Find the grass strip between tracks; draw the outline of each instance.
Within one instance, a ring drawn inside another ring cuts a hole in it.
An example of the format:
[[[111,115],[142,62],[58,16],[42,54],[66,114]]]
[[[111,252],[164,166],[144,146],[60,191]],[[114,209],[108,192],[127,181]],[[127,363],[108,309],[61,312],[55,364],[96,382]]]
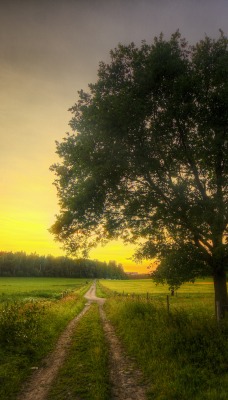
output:
[[[108,376],[108,354],[103,330],[99,314],[98,305],[92,304],[89,310],[78,323],[73,338],[73,342],[66,361],[63,367],[60,371],[56,381],[48,396],[48,400],[72,400],[76,399],[91,400],[106,400],[110,399]]]

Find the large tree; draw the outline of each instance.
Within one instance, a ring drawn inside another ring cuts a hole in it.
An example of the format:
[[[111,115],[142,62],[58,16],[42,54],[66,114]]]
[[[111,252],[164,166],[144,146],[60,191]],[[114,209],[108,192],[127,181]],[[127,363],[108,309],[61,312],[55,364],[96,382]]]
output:
[[[89,92],[80,91],[78,101],[71,109],[73,116],[69,124],[75,133],[67,135],[61,143],[57,143],[57,152],[63,161],[51,167],[57,175],[56,182],[61,210],[51,230],[70,252],[87,250],[101,241],[119,237],[132,241],[140,239],[141,246],[137,253],[138,257],[156,258],[160,260],[173,259],[172,255],[190,249],[190,256],[194,254],[193,262],[188,267],[195,269],[194,260],[214,277],[215,298],[224,309],[227,304],[226,269],[228,256],[226,236],[227,232],[228,210],[227,164],[228,156],[228,41],[222,32],[217,40],[206,37],[194,46],[189,46],[177,31],[168,41],[161,35],[150,44],[143,42],[139,48],[133,43],[126,46],[120,44],[110,54],[110,63],[100,62],[97,83],[89,85]]]

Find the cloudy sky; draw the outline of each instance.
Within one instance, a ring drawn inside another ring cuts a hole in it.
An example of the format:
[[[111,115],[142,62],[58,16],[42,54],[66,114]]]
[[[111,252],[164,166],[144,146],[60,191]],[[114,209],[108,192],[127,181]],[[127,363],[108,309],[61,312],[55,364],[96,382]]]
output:
[[[55,188],[52,184],[54,177],[49,170],[50,165],[57,160],[55,153],[55,140],[61,140],[69,129],[68,125],[71,115],[68,110],[77,100],[77,90],[87,89],[88,83],[96,81],[97,70],[99,61],[109,61],[109,51],[119,43],[127,44],[133,41],[140,45],[142,40],[150,41],[162,31],[167,39],[177,28],[187,40],[193,44],[205,36],[218,37],[220,27],[228,35],[228,0],[45,0],[0,0],[0,227],[0,250],[33,252],[57,255],[63,254],[58,243],[54,242],[48,231],[58,210],[58,203]],[[91,253],[91,257],[103,260],[115,260],[124,264],[128,269],[135,270],[137,266],[129,260],[132,250],[117,243],[112,243]]]

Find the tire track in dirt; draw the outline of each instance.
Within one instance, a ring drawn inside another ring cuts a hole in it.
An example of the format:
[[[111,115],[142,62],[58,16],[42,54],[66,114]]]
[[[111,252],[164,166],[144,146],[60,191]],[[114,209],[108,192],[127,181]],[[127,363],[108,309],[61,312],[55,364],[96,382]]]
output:
[[[45,400],[61,366],[62,366],[65,360],[72,341],[72,337],[77,323],[89,309],[91,304],[95,302],[99,305],[100,314],[109,350],[109,369],[111,388],[111,400],[146,400],[146,386],[143,382],[143,378],[142,374],[136,367],[132,360],[126,354],[119,340],[116,335],[113,327],[108,320],[104,311],[103,306],[105,299],[96,297],[96,283],[94,282],[84,297],[86,298],[87,302],[81,313],[70,322],[58,341],[55,350],[49,356],[44,359],[40,368],[33,373],[29,380],[24,385],[21,392],[16,400]]]
[[[116,335],[114,328],[108,320],[102,307],[100,307],[100,313],[106,338],[109,348],[109,362],[111,389],[112,397],[110,400],[118,399],[121,400],[147,400],[146,391],[147,387],[143,381],[143,376],[140,370],[136,368],[135,364],[126,354],[120,341]]]
[[[126,354],[120,341],[116,335],[114,328],[107,318],[103,306],[105,299],[96,297],[96,284],[94,283],[85,297],[92,302],[97,302],[99,305],[100,314],[109,350],[109,365],[111,389],[112,396],[110,400],[120,399],[121,400],[147,400],[146,393],[147,386],[143,382],[143,376],[140,370],[136,368],[135,364]]]
[[[42,361],[41,367],[33,373],[29,380],[25,384],[22,388],[22,391],[17,398],[17,400],[45,400],[47,395],[56,376],[66,357],[71,344],[73,333],[78,322],[88,310],[90,306],[89,302],[84,308],[79,315],[74,318],[68,325],[64,332],[60,337],[57,343],[54,351]]]

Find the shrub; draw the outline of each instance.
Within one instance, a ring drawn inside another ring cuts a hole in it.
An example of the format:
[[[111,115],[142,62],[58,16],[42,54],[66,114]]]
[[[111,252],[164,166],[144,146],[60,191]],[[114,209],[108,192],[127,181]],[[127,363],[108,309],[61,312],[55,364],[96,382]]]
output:
[[[39,304],[35,303],[34,304],[30,303],[25,304],[17,303],[11,304],[6,304],[1,311],[0,316],[0,344],[6,344],[9,346],[19,347],[26,343],[27,346],[30,342],[36,343],[36,338],[39,332],[40,318],[44,311],[43,307]]]

